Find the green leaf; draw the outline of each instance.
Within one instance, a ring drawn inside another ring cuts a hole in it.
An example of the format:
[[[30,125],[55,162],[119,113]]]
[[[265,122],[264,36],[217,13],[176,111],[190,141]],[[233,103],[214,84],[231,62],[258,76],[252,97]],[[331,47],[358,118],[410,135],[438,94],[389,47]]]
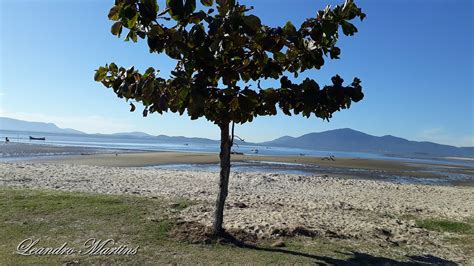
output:
[[[168,9],[170,14],[173,19],[179,21],[182,17],[184,13],[184,7],[183,0],[167,0],[166,3]]]
[[[168,46],[166,46],[165,49],[166,54],[170,57],[177,60],[182,60],[181,55],[179,51],[176,47]]]
[[[134,104],[132,103],[130,103],[130,108],[131,106],[130,112],[134,112],[136,108]]]
[[[155,73],[155,69],[153,67],[149,67],[145,72],[145,74],[150,75]]]
[[[296,28],[291,21],[288,21],[285,25],[283,29],[283,33],[287,36],[289,37],[293,37],[297,35],[297,31]]]
[[[332,36],[333,35],[337,32],[338,26],[338,24],[328,20],[324,20],[322,24],[322,29],[324,33],[328,36]]]
[[[122,22],[116,22],[112,25],[111,29],[111,33],[116,36],[120,37],[120,35],[122,31]]]
[[[256,16],[254,15],[251,15],[243,17],[244,23],[250,28],[254,31],[256,32],[260,30],[262,25],[261,24],[261,20]]]
[[[139,15],[138,11],[132,18],[127,21],[127,27],[129,28],[133,28],[136,24],[138,20]]]
[[[235,4],[235,0],[216,0],[218,6],[217,8],[220,14],[223,15],[227,13]]]
[[[144,2],[147,7],[154,12],[158,12],[159,11],[159,7],[156,0],[142,0],[142,2]]]
[[[198,24],[207,17],[206,12],[202,11],[198,11],[200,12],[193,13],[189,18],[189,20],[191,23]]]
[[[118,70],[118,68],[116,64],[115,63],[111,63],[109,67],[109,68],[112,73],[116,73]]]
[[[96,72],[94,76],[94,80],[97,81],[101,81],[105,78],[108,71],[108,69],[104,67],[99,67],[99,68]]]
[[[333,59],[339,59],[339,56],[341,52],[340,48],[336,47],[332,47],[330,51],[330,58]]]
[[[344,21],[342,21],[341,24],[343,32],[346,36],[351,36],[358,31],[356,27],[352,24],[348,22]]]
[[[201,25],[195,25],[190,32],[191,35],[195,45],[198,46],[200,46],[204,41],[206,36],[205,35],[204,27]]]
[[[184,3],[183,0],[167,0],[167,7],[169,8],[169,12],[171,16],[174,20],[179,21],[183,19],[184,17],[188,17],[190,15],[195,11],[196,7],[196,0],[186,0]]]
[[[161,25],[153,25],[149,31],[148,34],[151,37],[156,37],[163,34],[164,32],[164,30]]]
[[[159,9],[159,7],[156,1],[157,0],[140,0],[140,2],[138,5],[138,10],[140,13],[140,20],[142,24],[146,26],[150,24],[151,22],[156,20]]]
[[[186,17],[192,14],[196,9],[196,0],[186,0],[186,2],[184,6],[184,10],[185,14]]]
[[[213,0],[200,0],[201,2],[204,6],[208,6],[208,7],[213,5]]]
[[[112,7],[109,12],[108,17],[110,20],[117,21],[119,18],[119,14],[121,10],[121,6],[117,6],[117,5],[113,7]]]
[[[231,111],[236,111],[239,107],[239,103],[238,98],[233,98],[230,103],[230,107]]]
[[[132,40],[133,42],[137,42],[137,35],[136,31],[130,31],[128,35]]]
[[[280,61],[284,61],[286,59],[286,55],[284,53],[280,52],[274,52],[273,55],[274,60]]]

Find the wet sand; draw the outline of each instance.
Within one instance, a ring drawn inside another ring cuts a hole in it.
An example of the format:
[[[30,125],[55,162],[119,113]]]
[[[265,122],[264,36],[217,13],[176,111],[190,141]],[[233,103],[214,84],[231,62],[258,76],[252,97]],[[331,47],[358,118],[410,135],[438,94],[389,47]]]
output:
[[[474,171],[474,167],[460,166],[448,166],[438,165],[430,167],[430,165],[422,164],[407,163],[399,161],[390,161],[355,158],[337,158],[333,161],[318,157],[270,156],[232,155],[230,161],[237,162],[253,161],[262,162],[271,162],[303,164],[318,167],[332,168],[342,170],[362,169],[381,172],[385,175],[400,176],[407,176],[423,178],[446,178],[445,174],[426,171],[431,168],[444,167],[451,173],[458,173],[466,175],[473,175]],[[122,167],[140,167],[155,166],[171,164],[219,164],[219,158],[218,154],[204,153],[166,152],[142,152],[138,153],[128,152],[130,153],[96,154],[48,158],[34,160],[39,162],[62,163],[80,165]],[[347,175],[357,178],[372,179],[367,175],[367,171],[361,172],[354,171]],[[452,183],[458,185],[473,185],[474,181],[466,181],[464,180],[458,183]],[[340,176],[332,174],[330,176]]]
[[[201,163],[219,163],[219,158],[218,154],[207,153],[169,152],[150,152],[128,153],[98,154],[91,154],[85,155],[50,158],[35,160],[41,162],[51,162],[66,163],[82,165],[104,166],[125,167],[141,167],[168,164]],[[353,158],[336,158],[335,161],[330,160],[326,160],[320,157],[270,156],[232,155],[231,161],[265,161],[289,163],[299,163],[319,165],[339,167],[376,169],[399,170],[417,170],[417,167],[402,162]]]
[[[219,155],[214,153],[172,152],[166,151],[150,152],[131,150],[110,150],[94,148],[25,144],[0,144],[0,158],[8,159],[9,155],[17,156],[18,158],[12,161],[26,161],[42,163],[53,163],[97,166],[120,167],[144,167],[174,164],[219,164]],[[327,158],[300,156],[269,156],[247,155],[232,155],[230,159],[234,162],[271,162],[297,164],[301,164],[303,168],[314,167],[314,174],[326,174],[336,177],[348,177],[368,179],[385,179],[377,177],[374,172],[384,176],[397,176],[404,177],[446,179],[452,174],[463,175],[469,177],[448,182],[452,185],[474,186],[474,167],[449,165],[435,165],[395,161],[358,158],[336,158],[332,161]],[[437,172],[441,167],[444,173]],[[317,172],[318,168],[326,170]]]
[[[109,153],[113,150],[106,150],[101,148],[87,147],[63,146],[59,146],[43,144],[17,143],[0,143],[0,159],[17,158],[24,158],[26,157],[31,158],[43,156],[73,155],[83,155],[103,153]],[[124,150],[119,152],[125,152]]]
[[[29,160],[41,162],[53,162],[100,166],[129,167],[139,167],[169,164],[181,164],[188,163],[192,164],[201,163],[219,163],[219,155],[214,153],[177,152],[159,151],[147,152],[143,151],[123,150],[110,150],[95,148],[63,146],[42,145],[34,144],[11,143],[9,144],[0,144],[0,157],[25,157]],[[325,159],[318,157],[292,156],[268,156],[246,155],[231,155],[231,161],[266,161],[288,163],[297,163],[339,167],[396,170],[417,170],[418,168],[409,164],[395,161],[378,160],[354,158],[336,158],[335,161]],[[46,155],[55,157],[43,157]]]

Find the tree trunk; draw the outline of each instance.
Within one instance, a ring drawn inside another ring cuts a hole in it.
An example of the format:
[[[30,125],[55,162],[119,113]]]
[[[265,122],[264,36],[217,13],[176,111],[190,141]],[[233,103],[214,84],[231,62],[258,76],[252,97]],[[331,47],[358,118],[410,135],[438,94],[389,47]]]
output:
[[[214,220],[213,229],[216,236],[220,235],[224,232],[223,227],[223,214],[224,210],[225,202],[228,192],[228,188],[230,169],[230,153],[232,144],[230,139],[229,132],[229,123],[226,123],[219,126],[221,130],[220,160],[220,169],[219,192],[217,197],[216,206]]]

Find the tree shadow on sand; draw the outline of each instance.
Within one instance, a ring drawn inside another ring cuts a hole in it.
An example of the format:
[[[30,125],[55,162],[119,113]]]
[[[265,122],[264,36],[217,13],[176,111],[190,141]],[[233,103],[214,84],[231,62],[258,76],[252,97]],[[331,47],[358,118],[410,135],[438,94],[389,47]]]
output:
[[[280,248],[260,247],[254,244],[250,244],[240,240],[228,233],[224,234],[221,239],[221,242],[228,243],[236,246],[242,248],[260,251],[273,252],[313,259],[316,265],[390,265],[458,265],[457,263],[434,256],[430,255],[416,256],[408,256],[406,261],[400,261],[388,258],[376,256],[359,252],[346,253],[340,252],[340,254],[351,256],[349,259],[339,259],[326,256],[321,256],[295,251]]]
[[[181,222],[170,232],[170,236],[178,240],[196,244],[208,244],[215,243],[228,244],[240,248],[258,251],[271,252],[308,258],[314,260],[315,265],[410,265],[459,265],[455,262],[431,255],[413,256],[407,256],[405,261],[400,261],[389,258],[382,257],[354,251],[349,253],[339,252],[340,255],[348,256],[348,258],[342,259],[325,256],[316,255],[282,248],[270,247],[263,247],[259,246],[259,242],[256,235],[240,230],[233,230],[224,232],[221,236],[217,237],[212,234],[212,228],[208,227],[196,222]],[[309,232],[301,229],[297,231],[291,232],[288,236],[304,235],[312,237],[313,235]]]

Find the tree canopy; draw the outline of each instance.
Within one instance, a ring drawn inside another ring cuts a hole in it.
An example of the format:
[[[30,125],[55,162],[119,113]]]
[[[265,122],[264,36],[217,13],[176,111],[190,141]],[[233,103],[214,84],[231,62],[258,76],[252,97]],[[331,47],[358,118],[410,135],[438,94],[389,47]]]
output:
[[[337,59],[342,51],[336,45],[341,32],[348,36],[354,35],[358,29],[350,22],[356,18],[363,20],[365,15],[352,0],[347,0],[344,4],[318,11],[313,18],[306,19],[298,28],[289,21],[282,27],[265,26],[258,17],[250,13],[253,8],[240,4],[234,0],[200,0],[201,11],[197,9],[196,0],[166,0],[166,6],[161,9],[155,0],[116,0],[107,17],[114,22],[111,28],[112,34],[136,42],[140,39],[146,39],[150,53],[165,53],[177,63],[169,78],[159,77],[159,71],[151,67],[141,74],[133,67],[127,69],[111,63],[96,69],[95,79],[114,91],[118,97],[143,103],[144,107],[143,114],[170,112],[182,114],[186,112],[193,119],[203,117],[219,125],[232,122],[239,123],[251,122],[256,116],[276,115],[278,107],[285,115],[300,114],[306,117],[314,116],[329,120],[334,112],[351,107],[351,102],[359,102],[363,97],[361,82],[357,77],[347,86],[343,86],[343,79],[337,75],[332,78],[332,84],[320,87],[315,80],[307,78],[299,84],[291,81],[290,77],[311,69],[320,69],[327,59]],[[281,80],[278,88],[262,88],[259,83],[263,79]],[[135,105],[131,103],[131,111],[135,111]]]

